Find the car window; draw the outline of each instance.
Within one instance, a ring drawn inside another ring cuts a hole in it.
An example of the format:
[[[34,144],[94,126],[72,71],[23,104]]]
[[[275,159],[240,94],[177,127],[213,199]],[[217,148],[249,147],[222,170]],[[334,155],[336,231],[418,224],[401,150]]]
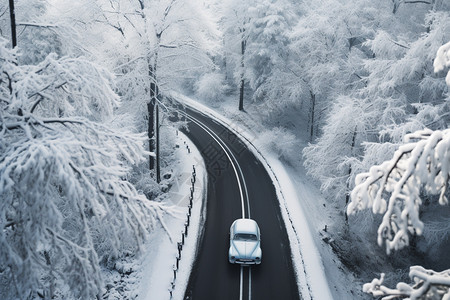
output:
[[[254,234],[240,233],[238,233],[234,235],[234,240],[241,240],[243,241],[248,240],[257,240],[257,236]]]

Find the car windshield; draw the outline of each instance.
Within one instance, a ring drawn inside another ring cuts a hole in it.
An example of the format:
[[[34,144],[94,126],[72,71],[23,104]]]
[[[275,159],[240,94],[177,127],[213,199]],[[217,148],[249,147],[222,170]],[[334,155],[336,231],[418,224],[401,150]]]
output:
[[[234,235],[234,240],[239,240],[243,241],[248,240],[257,240],[257,236],[255,234],[243,233],[238,233]]]

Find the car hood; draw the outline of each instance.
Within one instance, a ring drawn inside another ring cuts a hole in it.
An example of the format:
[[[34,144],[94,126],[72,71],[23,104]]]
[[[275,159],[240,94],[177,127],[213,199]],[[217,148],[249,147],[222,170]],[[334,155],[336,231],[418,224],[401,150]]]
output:
[[[252,255],[255,251],[259,245],[259,241],[233,241],[232,243],[234,248],[239,256],[239,257],[244,259],[251,258],[252,258]]]

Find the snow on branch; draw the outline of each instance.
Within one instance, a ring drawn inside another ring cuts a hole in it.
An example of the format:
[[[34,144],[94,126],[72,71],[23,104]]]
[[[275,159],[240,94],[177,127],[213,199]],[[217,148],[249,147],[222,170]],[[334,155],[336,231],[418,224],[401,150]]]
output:
[[[388,300],[392,299],[405,298],[413,300],[418,299],[435,299],[450,300],[450,269],[442,272],[436,272],[432,270],[427,270],[420,266],[411,266],[409,276],[414,281],[414,285],[412,286],[402,282],[398,283],[395,289],[392,289],[382,285],[384,280],[385,275],[382,273],[380,279],[375,279],[370,283],[364,284],[363,291],[371,294],[375,297],[382,297],[381,300]]]
[[[373,213],[385,214],[378,229],[378,243],[381,247],[385,243],[388,255],[392,250],[401,249],[409,244],[409,235],[413,234],[421,235],[424,230],[424,225],[420,218],[419,212],[422,202],[420,195],[421,191],[433,195],[439,195],[439,205],[448,205],[448,189],[450,178],[450,129],[432,131],[428,128],[404,136],[405,144],[399,147],[391,159],[379,165],[371,167],[369,172],[357,175],[355,179],[355,187],[351,194],[351,201],[347,208],[347,214],[353,214],[361,210],[372,208]],[[384,300],[401,298],[412,299],[439,299],[450,300],[450,270],[439,272],[425,269],[419,266],[412,266],[410,270],[410,277],[414,282],[413,286],[402,282],[393,289],[383,286],[384,275],[363,286],[364,292],[369,293]],[[450,42],[440,47],[438,51],[434,63],[435,72],[439,72],[450,66]],[[450,71],[446,79],[450,87]]]
[[[28,27],[26,26],[35,27],[40,27],[49,28],[58,27],[58,26],[54,24],[50,24],[40,23],[42,24],[36,23],[23,22],[19,22],[15,25],[19,26],[23,26]]]
[[[440,72],[444,70],[446,68],[450,67],[450,42],[449,42],[439,48],[437,52],[436,57],[433,64],[434,68],[434,72]],[[446,82],[449,87],[450,85],[450,72],[448,72],[446,78]]]
[[[352,214],[360,210],[371,208],[374,213],[384,214],[383,220],[378,230],[378,242],[380,246],[386,242],[386,252],[401,249],[409,244],[409,234],[421,234],[424,226],[419,217],[419,209],[422,203],[420,196],[421,187],[429,194],[439,194],[439,204],[444,205],[448,204],[446,193],[448,189],[450,170],[450,129],[439,131],[433,131],[426,129],[405,136],[406,144],[399,147],[392,159],[378,166],[371,167],[368,173],[358,174],[355,180],[356,185],[351,194],[352,200],[347,209],[348,214]]]
[[[392,159],[378,166],[373,166],[368,173],[358,174],[355,180],[356,185],[351,194],[351,202],[348,207],[347,212],[351,214],[364,209],[371,208],[374,213],[384,214],[382,222],[378,229],[378,242],[380,246],[385,243],[387,252],[400,249],[408,245],[410,234],[422,234],[424,226],[419,217],[419,210],[422,203],[420,196],[421,189],[430,194],[439,195],[439,204],[448,206],[448,189],[450,174],[450,129],[439,131],[433,131],[426,129],[405,136],[405,144],[399,147]],[[383,285],[384,275],[363,286],[363,291],[384,300],[401,298],[414,299],[441,299],[450,300],[450,269],[439,273],[419,266],[412,266],[410,270],[410,278],[414,281],[414,285],[409,285],[400,281],[394,290]]]

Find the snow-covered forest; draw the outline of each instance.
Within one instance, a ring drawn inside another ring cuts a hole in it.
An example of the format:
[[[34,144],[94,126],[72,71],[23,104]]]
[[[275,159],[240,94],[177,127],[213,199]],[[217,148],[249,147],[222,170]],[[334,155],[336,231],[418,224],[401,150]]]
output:
[[[0,2],[0,299],[100,299],[104,290],[103,270],[114,267],[116,259],[139,252],[152,231],[160,229],[165,217],[173,213],[163,200],[171,180],[161,182],[157,170],[160,163],[161,173],[171,173],[174,131],[169,129],[179,125],[168,121],[171,109],[166,97],[172,92],[187,95],[253,126],[269,149],[277,154],[282,162],[313,180],[327,201],[313,204],[333,223],[318,222],[312,226],[327,237],[324,241],[338,259],[341,269],[355,278],[355,300],[364,292],[375,296],[426,297],[433,299],[450,299],[450,237],[448,191],[450,172],[450,74],[450,2],[446,0],[409,1],[405,0],[207,0],[197,1],[175,0],[17,0]],[[10,3],[14,2],[17,45],[13,48]],[[155,145],[155,112],[161,118],[161,145]]]

